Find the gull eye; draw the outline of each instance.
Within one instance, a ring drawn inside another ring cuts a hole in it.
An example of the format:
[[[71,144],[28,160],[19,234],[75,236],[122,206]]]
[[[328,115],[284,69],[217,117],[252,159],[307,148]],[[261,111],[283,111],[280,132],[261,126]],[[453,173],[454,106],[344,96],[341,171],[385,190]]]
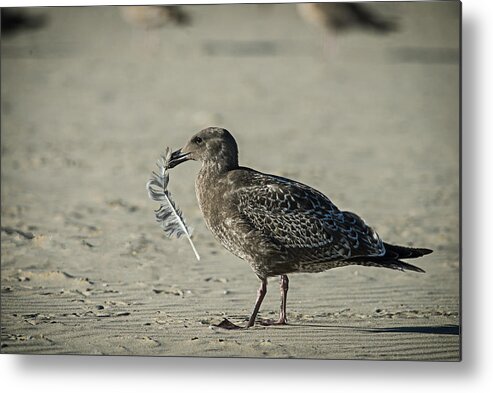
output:
[[[195,137],[193,141],[193,142],[197,144],[201,144],[203,142],[202,138],[198,137]]]

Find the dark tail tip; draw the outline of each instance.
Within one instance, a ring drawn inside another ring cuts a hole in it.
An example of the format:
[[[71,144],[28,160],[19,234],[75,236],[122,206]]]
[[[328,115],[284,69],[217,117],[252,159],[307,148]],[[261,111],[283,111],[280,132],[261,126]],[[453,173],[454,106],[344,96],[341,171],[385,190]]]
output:
[[[422,269],[418,267],[402,261],[398,260],[399,261],[395,261],[399,264],[397,265],[400,269],[405,270],[407,270],[416,272],[421,273],[425,273],[425,270]]]
[[[433,250],[425,248],[414,248],[395,245],[384,243],[386,249],[389,254],[394,254],[398,258],[402,259],[415,258],[421,257],[429,254],[433,252]]]
[[[422,252],[422,255],[427,255],[432,253],[433,251],[433,250],[425,248],[419,248],[418,250]]]

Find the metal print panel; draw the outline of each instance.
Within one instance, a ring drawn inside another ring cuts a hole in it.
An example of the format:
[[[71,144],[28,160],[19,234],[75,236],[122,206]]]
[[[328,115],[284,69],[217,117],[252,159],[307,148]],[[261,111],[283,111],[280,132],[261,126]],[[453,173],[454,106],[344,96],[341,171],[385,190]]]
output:
[[[460,40],[461,4],[454,1],[432,2],[388,2],[95,7],[2,9],[1,85],[1,353],[60,354],[460,361],[460,179]]]

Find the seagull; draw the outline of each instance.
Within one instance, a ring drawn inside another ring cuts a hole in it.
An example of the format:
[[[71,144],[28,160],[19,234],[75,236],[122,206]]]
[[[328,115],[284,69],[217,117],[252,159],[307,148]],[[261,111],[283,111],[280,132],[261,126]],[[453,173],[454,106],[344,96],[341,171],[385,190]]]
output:
[[[209,127],[198,132],[180,149],[173,152],[167,167],[172,168],[186,161],[192,160],[199,161],[202,165],[195,182],[196,196],[207,227],[221,244],[234,255],[248,262],[260,281],[260,285],[252,314],[245,328],[254,326],[258,312],[267,291],[267,278],[280,276],[281,302],[279,320],[264,322],[262,324],[287,325],[286,303],[289,282],[288,274],[300,272],[315,273],[338,267],[357,265],[423,272],[425,271],[400,259],[421,257],[433,251],[429,249],[404,247],[383,242],[377,233],[357,215],[351,212],[339,210],[324,194],[305,184],[279,176],[264,173],[238,165],[238,145],[230,132],[223,128]],[[242,328],[226,319],[216,326],[228,329]]]
[[[173,6],[123,6],[119,7],[121,15],[125,21],[137,27],[148,29],[154,29],[159,28],[165,25],[169,22],[173,22],[179,25],[187,25],[190,21],[190,16],[179,6]]]
[[[306,22],[326,30],[330,33],[333,32],[340,32],[352,29],[360,29],[369,30],[380,33],[387,33],[396,30],[397,26],[393,21],[386,19],[374,12],[363,4],[357,3],[338,3],[331,2],[327,3],[300,3],[296,4],[298,13]]]

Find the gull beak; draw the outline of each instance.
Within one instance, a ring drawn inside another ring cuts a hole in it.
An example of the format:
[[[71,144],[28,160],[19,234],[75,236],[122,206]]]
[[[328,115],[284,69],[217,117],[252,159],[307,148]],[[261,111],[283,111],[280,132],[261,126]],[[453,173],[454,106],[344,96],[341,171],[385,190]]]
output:
[[[190,153],[182,153],[181,149],[178,150],[173,152],[171,155],[167,168],[169,169],[173,168],[181,163],[191,159],[188,157]]]

